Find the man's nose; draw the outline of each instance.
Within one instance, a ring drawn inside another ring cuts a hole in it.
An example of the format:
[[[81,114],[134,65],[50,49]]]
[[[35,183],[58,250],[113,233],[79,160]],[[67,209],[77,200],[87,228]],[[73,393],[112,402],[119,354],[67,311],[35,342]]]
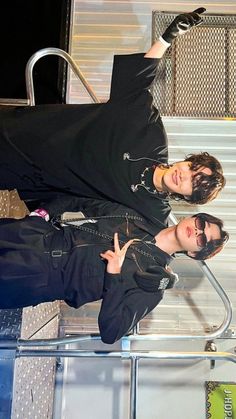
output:
[[[198,229],[196,226],[195,228],[195,235],[197,236],[205,232],[203,231],[205,230]]]

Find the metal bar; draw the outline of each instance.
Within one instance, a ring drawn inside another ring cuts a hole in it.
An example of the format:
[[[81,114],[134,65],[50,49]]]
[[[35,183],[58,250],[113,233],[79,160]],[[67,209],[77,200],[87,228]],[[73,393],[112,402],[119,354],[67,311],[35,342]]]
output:
[[[29,99],[20,99],[4,98],[0,98],[0,105],[3,106],[29,106]]]
[[[81,71],[78,67],[75,62],[68,53],[58,48],[51,47],[49,48],[45,48],[38,51],[31,56],[27,63],[25,71],[26,85],[27,97],[29,101],[29,106],[34,106],[35,104],[34,88],[33,81],[33,69],[36,62],[41,58],[48,55],[56,55],[66,60],[71,67],[74,73],[80,80],[90,96],[95,103],[100,103],[100,102],[95,93],[91,87],[87,82]]]
[[[130,380],[130,406],[129,419],[136,419],[137,405],[137,393],[138,361],[141,359],[164,360],[162,359],[181,360],[208,360],[212,361],[221,360],[232,362],[236,364],[236,355],[231,353],[223,352],[172,352],[150,351],[149,352],[141,351],[132,352],[126,351],[121,352],[119,351],[98,351],[94,352],[90,351],[61,349],[56,350],[38,349],[18,349],[16,352],[16,358],[27,357],[65,357],[72,358],[70,357],[79,358],[108,358],[112,359],[117,358],[128,360],[129,358],[131,361]]]
[[[151,351],[139,351],[131,352],[123,351],[125,352],[115,351],[98,351],[94,352],[92,351],[60,349],[56,350],[38,349],[18,349],[16,353],[16,358],[25,357],[65,357],[98,358],[106,358],[137,359],[170,359],[177,360],[175,359],[188,360],[192,359],[207,360],[224,360],[236,363],[236,355],[226,352],[183,352]]]
[[[138,378],[138,358],[136,357],[132,357],[131,360],[130,380],[130,408],[129,419],[136,419],[137,403],[137,398]]]

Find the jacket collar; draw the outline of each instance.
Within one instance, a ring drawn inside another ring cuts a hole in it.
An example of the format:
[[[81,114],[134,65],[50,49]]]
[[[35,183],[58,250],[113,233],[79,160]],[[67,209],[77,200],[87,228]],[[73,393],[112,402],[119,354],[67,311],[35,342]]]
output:
[[[149,241],[153,240],[156,235],[159,232],[165,228],[167,228],[167,226],[163,226],[163,223],[158,223],[160,224],[159,226],[155,225],[155,226],[147,221],[143,219],[142,221],[140,220],[135,220],[134,222],[137,227],[144,232],[149,234],[151,236]],[[153,246],[157,248],[157,253],[158,253],[157,257],[163,261],[163,264],[168,264],[173,260],[173,256],[170,255],[158,247],[153,244]]]

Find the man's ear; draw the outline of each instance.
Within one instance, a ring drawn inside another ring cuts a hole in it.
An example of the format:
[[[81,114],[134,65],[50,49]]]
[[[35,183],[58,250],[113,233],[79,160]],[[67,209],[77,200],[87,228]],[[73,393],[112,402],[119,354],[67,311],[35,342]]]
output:
[[[196,253],[198,252],[189,252],[188,250],[187,254],[189,257],[194,258],[196,257]]]

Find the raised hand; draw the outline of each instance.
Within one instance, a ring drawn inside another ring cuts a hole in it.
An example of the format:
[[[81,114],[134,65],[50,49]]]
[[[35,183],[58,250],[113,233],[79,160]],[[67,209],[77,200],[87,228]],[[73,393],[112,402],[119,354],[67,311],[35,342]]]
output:
[[[114,233],[114,251],[110,250],[108,250],[104,253],[99,254],[103,259],[107,260],[107,272],[112,274],[116,274],[121,272],[121,268],[125,258],[126,253],[129,247],[134,241],[134,239],[130,240],[121,248],[120,247],[118,237],[118,233]]]
[[[162,38],[165,41],[169,44],[171,44],[174,39],[178,36],[182,35],[189,31],[192,27],[200,25],[202,23],[202,19],[200,15],[206,11],[206,9],[202,7],[197,9],[190,13],[186,13],[178,15],[169,26],[166,30],[162,36]]]

